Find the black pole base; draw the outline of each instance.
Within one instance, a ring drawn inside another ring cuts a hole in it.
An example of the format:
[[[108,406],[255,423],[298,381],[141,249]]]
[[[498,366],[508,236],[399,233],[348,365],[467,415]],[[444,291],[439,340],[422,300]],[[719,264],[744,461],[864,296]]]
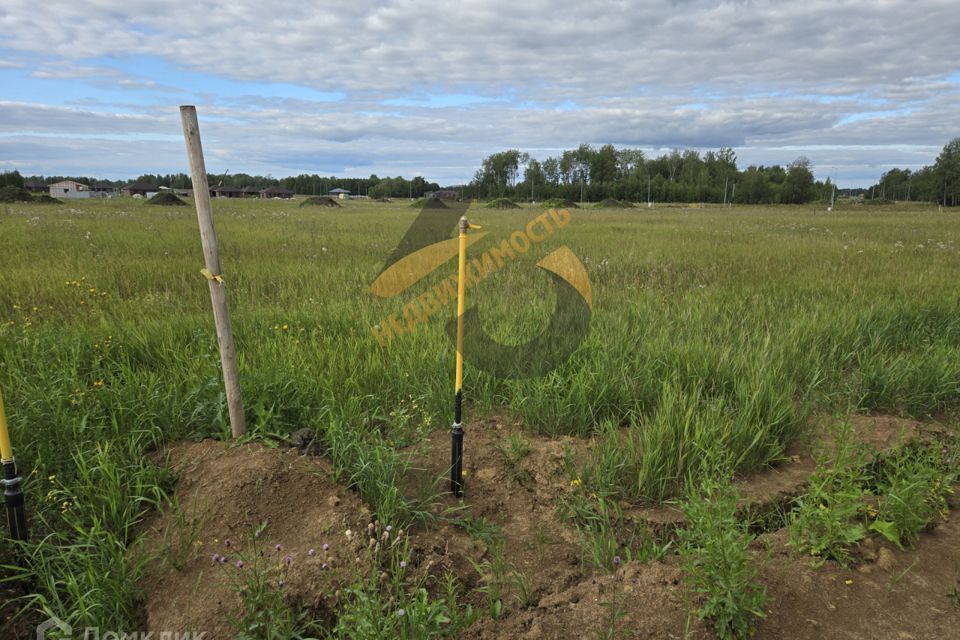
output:
[[[23,492],[21,488],[21,479],[17,474],[16,466],[13,460],[3,461],[4,477],[2,481],[4,486],[4,498],[8,527],[11,539],[18,541],[26,541],[28,537],[25,512],[25,501]]]
[[[455,497],[459,497],[462,495],[463,485],[462,470],[463,452],[463,441],[464,431],[461,423],[457,422],[453,426],[451,433],[452,452],[451,457],[451,491]]]

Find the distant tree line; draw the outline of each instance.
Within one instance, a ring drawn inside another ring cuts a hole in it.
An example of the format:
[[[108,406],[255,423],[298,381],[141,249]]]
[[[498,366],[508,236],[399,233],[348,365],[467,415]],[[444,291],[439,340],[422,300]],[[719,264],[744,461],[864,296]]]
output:
[[[323,195],[336,188],[346,189],[355,195],[368,195],[372,197],[422,197],[427,192],[439,189],[439,185],[420,176],[409,180],[402,177],[380,178],[374,174],[367,178],[345,178],[304,174],[278,179],[271,176],[260,176],[241,173],[229,174],[208,174],[208,181],[211,186],[253,187],[259,189],[271,187],[283,187],[298,194],[313,195]],[[142,182],[174,189],[188,189],[192,187],[191,177],[185,173],[165,174],[143,174],[132,180],[104,180],[88,176],[31,176],[24,178],[17,170],[0,173],[0,187],[9,185],[23,187],[25,182],[35,181],[48,184],[65,180],[73,180],[87,185],[106,184],[119,188],[133,182]]]
[[[619,200],[669,202],[790,203],[797,204],[829,198],[833,187],[829,181],[814,181],[810,161],[801,156],[788,166],[751,166],[742,171],[737,168],[735,151],[727,147],[701,155],[697,150],[675,151],[650,159],[641,150],[604,145],[598,148],[582,143],[577,149],[563,151],[559,156],[539,160],[517,149],[496,153],[484,159],[467,190],[479,198],[506,197],[528,200],[559,198],[576,201],[598,201],[610,198]]]
[[[957,206],[960,194],[960,138],[955,138],[945,145],[934,163],[916,171],[896,168],[884,173],[879,182],[870,188],[871,197],[877,199],[937,202],[945,206]]]

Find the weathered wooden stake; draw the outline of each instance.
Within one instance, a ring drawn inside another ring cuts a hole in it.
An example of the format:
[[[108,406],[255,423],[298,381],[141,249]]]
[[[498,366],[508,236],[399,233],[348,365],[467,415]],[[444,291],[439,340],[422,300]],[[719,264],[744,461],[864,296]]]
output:
[[[206,268],[202,272],[208,281],[220,352],[232,434],[235,439],[246,432],[245,418],[242,403],[236,352],[226,295],[225,283],[221,271],[216,234],[214,229],[208,182],[200,136],[197,114],[195,106],[185,105],[180,107],[182,125],[192,177],[192,184]]]

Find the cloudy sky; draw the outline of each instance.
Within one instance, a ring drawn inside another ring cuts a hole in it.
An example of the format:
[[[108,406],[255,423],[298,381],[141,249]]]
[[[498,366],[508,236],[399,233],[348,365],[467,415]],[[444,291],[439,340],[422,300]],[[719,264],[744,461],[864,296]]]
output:
[[[801,154],[812,159],[818,178],[838,173],[840,186],[868,185],[891,166],[916,167],[931,163],[947,140],[960,134],[960,13],[954,0],[667,1],[663,2],[499,0],[346,2],[271,0],[4,0],[0,6],[0,169],[17,168],[25,174],[92,174],[113,178],[187,170],[177,106],[197,104],[209,170],[285,175],[303,172],[355,176],[420,174],[444,184],[468,180],[486,154],[518,147],[541,159],[582,142],[640,147],[657,155],[671,148],[734,146],[742,165],[788,163]]]

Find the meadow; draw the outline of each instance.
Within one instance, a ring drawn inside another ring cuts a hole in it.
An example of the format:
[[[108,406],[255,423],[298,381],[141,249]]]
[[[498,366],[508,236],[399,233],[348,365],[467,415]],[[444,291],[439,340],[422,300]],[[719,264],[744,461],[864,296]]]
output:
[[[469,292],[489,334],[508,345],[535,338],[551,317],[556,295],[549,279],[533,265],[550,251],[565,244],[582,260],[593,286],[591,332],[570,359],[543,377],[520,380],[501,379],[471,366],[468,343],[465,385],[468,457],[471,423],[496,416],[540,437],[591,438],[600,453],[581,470],[596,498],[651,505],[676,497],[720,467],[743,474],[781,460],[790,444],[811,439],[812,416],[876,412],[922,419],[934,416],[951,423],[960,405],[960,217],[923,204],[866,207],[843,202],[830,214],[823,206],[597,209],[571,209],[571,223]],[[0,205],[0,377],[17,459],[25,478],[34,543],[24,550],[35,586],[25,605],[81,624],[95,621],[129,627],[139,618],[138,570],[126,557],[145,512],[164,507],[175,480],[146,455],[175,440],[230,436],[194,207],[151,207],[139,200],[119,199]],[[342,209],[299,208],[298,201],[214,200],[214,211],[239,357],[250,440],[274,442],[305,426],[326,435],[336,467],[383,521],[425,526],[431,513],[399,490],[405,462],[399,450],[451,425],[454,347],[443,326],[455,314],[453,306],[382,347],[370,329],[456,269],[454,260],[398,298],[380,300],[367,290],[417,213],[408,203],[347,202]],[[467,215],[499,242],[543,211],[534,205],[504,212],[473,205]],[[18,576],[12,544],[0,547],[6,576]]]

